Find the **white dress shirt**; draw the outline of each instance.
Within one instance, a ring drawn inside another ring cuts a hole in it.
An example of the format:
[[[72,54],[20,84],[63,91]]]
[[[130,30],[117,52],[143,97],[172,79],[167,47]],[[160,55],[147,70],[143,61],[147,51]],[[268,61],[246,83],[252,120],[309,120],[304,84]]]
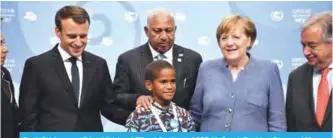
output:
[[[316,112],[317,99],[318,91],[319,84],[321,80],[321,71],[318,69],[314,68],[313,73],[313,90],[314,106]],[[329,66],[330,70],[327,75],[327,79],[329,87],[329,95],[331,94],[332,86],[332,74],[333,76],[332,71],[333,64],[331,63]]]
[[[71,70],[72,64],[70,60],[69,62],[69,58],[71,58],[71,54],[70,56],[60,45],[59,43],[58,50],[63,60],[66,71],[70,81],[72,82],[72,77]],[[79,73],[79,79],[80,83],[79,92],[78,107],[80,106],[81,96],[82,89],[83,75],[83,71],[82,56],[79,56],[77,59],[77,65]]]
[[[173,46],[169,49],[171,50],[169,50],[163,54],[166,58],[164,59],[162,59],[168,62],[172,65],[173,65]],[[158,59],[154,58],[160,54],[160,53],[154,50],[151,45],[152,44],[148,43],[150,50],[152,54],[152,56],[154,61]]]
[[[233,70],[229,69],[232,75],[233,81],[234,83],[238,77],[239,74],[243,69],[244,71],[244,67],[238,70]]]

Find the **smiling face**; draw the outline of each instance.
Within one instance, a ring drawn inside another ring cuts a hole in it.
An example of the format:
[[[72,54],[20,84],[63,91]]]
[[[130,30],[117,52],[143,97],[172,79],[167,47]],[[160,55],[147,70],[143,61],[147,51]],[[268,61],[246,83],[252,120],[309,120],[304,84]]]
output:
[[[69,19],[65,19],[61,20],[61,29],[57,28],[55,30],[56,34],[60,40],[61,46],[68,54],[74,57],[78,57],[81,56],[87,44],[88,36],[87,37],[88,34],[89,24],[87,20],[85,23],[81,24],[76,23],[72,18],[67,18]]]
[[[163,68],[156,74],[156,78],[152,80],[146,80],[145,84],[146,88],[152,92],[154,98],[159,104],[164,105],[172,100],[174,96],[176,90],[175,75],[175,70],[171,68]]]
[[[319,69],[320,69],[324,68],[330,65],[332,61],[332,43],[330,42],[325,42],[323,38],[323,29],[321,25],[319,24],[315,24],[306,29],[302,31],[301,36],[301,42],[303,46],[303,53],[307,60],[308,60],[308,64],[309,64]]]
[[[246,53],[249,48],[251,44],[251,38],[245,35],[244,31],[242,29],[238,28],[234,28],[233,30],[225,34],[222,34],[219,41],[219,45],[222,52],[222,53],[227,61],[239,61],[247,57]]]
[[[225,18],[219,25],[217,29],[216,36],[219,46],[227,62],[232,63],[240,63],[236,61],[246,61],[247,57],[247,51],[252,48],[251,47],[256,38],[257,34],[255,26],[251,20],[249,18],[240,16],[241,15],[232,15],[230,16]]]

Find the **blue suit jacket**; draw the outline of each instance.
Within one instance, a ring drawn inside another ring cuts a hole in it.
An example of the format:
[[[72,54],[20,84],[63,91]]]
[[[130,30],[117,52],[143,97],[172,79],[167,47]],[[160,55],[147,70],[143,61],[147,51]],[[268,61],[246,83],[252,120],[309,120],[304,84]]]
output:
[[[227,66],[224,58],[222,58],[205,62],[200,66],[199,71],[196,88],[191,103],[190,112],[197,126],[200,126],[200,131],[255,131],[259,132],[272,131],[286,131],[286,123],[283,92],[278,66],[271,62],[263,60],[257,60],[249,55],[249,62],[239,74],[235,82],[233,82],[231,73]]]

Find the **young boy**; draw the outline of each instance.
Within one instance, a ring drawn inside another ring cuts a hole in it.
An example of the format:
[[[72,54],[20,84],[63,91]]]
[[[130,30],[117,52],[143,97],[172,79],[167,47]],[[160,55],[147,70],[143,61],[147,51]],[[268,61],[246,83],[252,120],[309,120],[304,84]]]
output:
[[[145,85],[146,89],[152,92],[153,100],[152,106],[148,109],[141,108],[137,108],[127,119],[125,127],[128,128],[128,132],[184,132],[195,131],[194,123],[188,112],[184,109],[175,105],[171,100],[172,100],[176,90],[175,77],[175,71],[171,64],[166,61],[162,60],[157,60],[147,65],[145,73]]]

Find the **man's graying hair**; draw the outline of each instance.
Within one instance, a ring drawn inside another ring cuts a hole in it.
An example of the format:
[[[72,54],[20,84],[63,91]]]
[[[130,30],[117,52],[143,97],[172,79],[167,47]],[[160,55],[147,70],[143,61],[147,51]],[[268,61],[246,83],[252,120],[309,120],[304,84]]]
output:
[[[147,22],[147,26],[151,25],[150,24],[150,21],[152,17],[157,16],[162,16],[160,15],[169,16],[174,20],[174,18],[172,14],[168,11],[168,9],[161,7],[157,7],[159,8],[155,8],[148,11]]]
[[[302,32],[312,26],[318,24],[322,26],[323,30],[323,32],[322,37],[325,43],[332,43],[332,15],[331,11],[329,12],[323,12],[315,14],[314,14],[303,24],[301,28],[302,30]]]

